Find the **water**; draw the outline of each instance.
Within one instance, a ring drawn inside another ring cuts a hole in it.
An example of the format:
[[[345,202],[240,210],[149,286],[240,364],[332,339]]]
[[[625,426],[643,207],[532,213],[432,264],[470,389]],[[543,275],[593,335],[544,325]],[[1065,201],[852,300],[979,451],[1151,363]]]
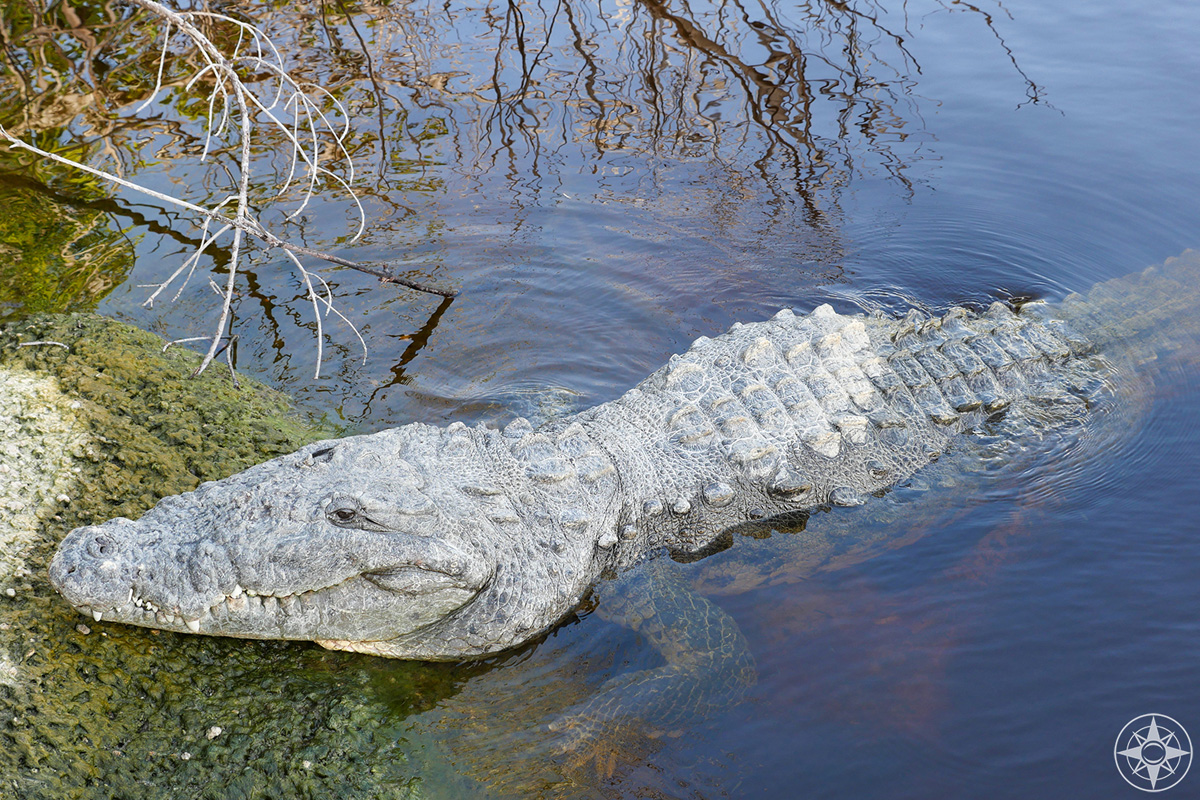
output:
[[[462,291],[450,305],[346,270],[328,271],[339,305],[369,346],[365,365],[347,326],[334,324],[318,380],[311,309],[283,260],[256,256],[237,299],[238,368],[293,392],[304,407],[365,431],[416,420],[440,423],[560,412],[615,398],[692,340],[792,304],[937,308],[1021,295],[1054,300],[1200,245],[1198,49],[1200,7],[1192,3],[985,4],[729,5],[678,6],[648,0],[587,5],[404,4],[356,16],[380,89],[363,80],[350,27],[300,4],[265,19],[285,37],[307,30],[311,68],[349,84],[368,130],[383,130],[388,149],[364,145],[362,190],[370,222],[362,243],[346,246],[348,205],[337,197],[316,203],[290,235],[357,260],[401,258],[410,277]],[[909,514],[863,509],[831,523],[913,535],[914,542],[834,572],[787,577],[716,598],[747,634],[760,678],[746,702],[661,740],[618,739],[615,756],[573,771],[562,757],[521,752],[531,730],[618,672],[653,662],[638,638],[591,615],[491,668],[465,672],[459,692],[419,715],[402,718],[380,689],[379,716],[404,729],[433,793],[475,777],[552,795],[592,789],[605,796],[902,797],[1112,796],[1129,791],[1113,767],[1113,744],[1123,724],[1141,713],[1165,713],[1200,735],[1198,600],[1199,382],[1194,356],[1158,375],[1153,406],[1133,418],[1127,443],[1067,467],[1053,450],[1003,485],[936,487]],[[177,302],[141,308],[149,284],[174,269],[189,245],[137,227],[133,273],[99,303],[100,310],[174,337],[204,335],[214,323],[213,295],[199,281]],[[162,185],[192,180],[198,170],[149,164],[141,176]]]

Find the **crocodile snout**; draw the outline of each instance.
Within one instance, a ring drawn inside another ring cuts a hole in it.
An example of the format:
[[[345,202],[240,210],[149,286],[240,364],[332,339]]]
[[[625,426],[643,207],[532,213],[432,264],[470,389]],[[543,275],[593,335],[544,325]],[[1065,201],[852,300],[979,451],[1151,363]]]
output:
[[[128,597],[130,586],[124,575],[125,571],[119,558],[121,551],[119,538],[112,533],[113,524],[133,524],[128,520],[113,521],[101,526],[90,526],[75,530],[64,539],[50,564],[49,577],[54,588],[76,608],[112,608],[124,602]]]

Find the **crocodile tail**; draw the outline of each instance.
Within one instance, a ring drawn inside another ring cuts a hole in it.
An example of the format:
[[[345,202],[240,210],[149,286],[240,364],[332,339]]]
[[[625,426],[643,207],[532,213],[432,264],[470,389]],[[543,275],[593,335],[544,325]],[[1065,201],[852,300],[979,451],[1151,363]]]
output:
[[[1193,358],[1200,354],[1200,251],[1189,249],[1179,256],[1131,275],[1099,283],[1085,294],[1071,294],[1058,307],[1056,315],[1104,353],[1122,352],[1135,363],[1149,362],[1161,355],[1178,354]]]

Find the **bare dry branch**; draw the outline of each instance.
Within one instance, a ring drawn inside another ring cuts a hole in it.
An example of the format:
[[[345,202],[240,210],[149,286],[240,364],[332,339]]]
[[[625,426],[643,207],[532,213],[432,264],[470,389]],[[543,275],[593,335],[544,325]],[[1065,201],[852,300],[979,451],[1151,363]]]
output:
[[[366,211],[353,188],[354,162],[347,143],[352,132],[350,116],[341,101],[325,88],[293,78],[280,52],[267,34],[247,22],[210,11],[176,11],[152,0],[125,0],[162,22],[162,44],[152,91],[133,113],[143,112],[161,95],[172,52],[180,48],[196,55],[183,91],[192,92],[207,86],[207,113],[203,136],[202,161],[232,145],[236,175],[222,163],[235,185],[228,197],[209,208],[140,185],[105,170],[38,148],[0,127],[0,135],[12,148],[25,150],[198,215],[202,233],[195,251],[144,301],[148,307],[169,287],[178,283],[175,298],[185,289],[200,260],[219,238],[232,234],[227,275],[223,287],[209,281],[221,298],[221,309],[212,335],[185,340],[210,342],[197,373],[204,370],[221,351],[221,342],[231,340],[230,327],[237,283],[251,236],[265,248],[282,250],[299,273],[316,316],[319,378],[325,332],[323,318],[333,312],[352,329],[367,356],[365,339],[348,318],[335,308],[329,284],[302,264],[296,256],[305,255],[368,273],[384,281],[448,298],[456,294],[392,275],[389,271],[290,243],[269,231],[252,211],[250,198],[257,152],[262,148],[259,128],[265,127],[271,136],[281,137],[292,150],[289,168],[275,197],[282,198],[296,185],[300,197],[284,219],[295,219],[328,184],[342,189],[355,206],[359,221],[351,241],[357,240],[366,228]],[[225,53],[204,30],[229,25],[237,32],[235,43]],[[260,97],[261,86],[248,84],[243,75],[254,75],[253,84],[270,83],[269,94]]]

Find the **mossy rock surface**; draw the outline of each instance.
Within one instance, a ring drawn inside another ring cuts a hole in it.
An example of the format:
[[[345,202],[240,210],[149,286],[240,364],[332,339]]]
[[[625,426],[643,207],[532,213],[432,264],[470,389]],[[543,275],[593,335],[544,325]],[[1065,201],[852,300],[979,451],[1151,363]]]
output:
[[[183,492],[331,434],[293,414],[286,397],[244,378],[235,389],[226,368],[214,367],[193,379],[197,354],[175,347],[162,354],[162,341],[153,335],[95,315],[50,315],[31,318],[0,328],[0,390],[12,391],[14,374],[53,376],[65,397],[57,405],[85,434],[72,461],[78,481],[37,513],[35,528],[21,542],[23,566],[0,577],[0,796],[28,798],[401,798],[415,795],[421,783],[410,766],[403,722],[409,713],[455,690],[454,670],[325,651],[313,645],[189,636],[84,620],[56,595],[44,572],[55,545],[72,527],[121,515],[136,517],[163,496]],[[377,700],[380,687],[391,700],[384,707]],[[20,345],[31,341],[52,341],[64,344]]]
[[[87,458],[95,465],[81,476],[80,499],[61,512],[65,523],[72,527],[117,516],[136,516],[163,497],[194,489],[200,482],[221,478],[267,459],[290,452],[309,441],[327,434],[293,414],[288,397],[243,377],[236,389],[227,369],[216,363],[199,376],[192,377],[200,356],[179,346],[162,353],[163,341],[155,335],[105,317],[90,314],[40,315],[6,326],[0,341],[0,364],[55,376],[62,391],[80,403],[75,415],[92,434],[95,444]],[[22,346],[31,342],[58,342]]]

